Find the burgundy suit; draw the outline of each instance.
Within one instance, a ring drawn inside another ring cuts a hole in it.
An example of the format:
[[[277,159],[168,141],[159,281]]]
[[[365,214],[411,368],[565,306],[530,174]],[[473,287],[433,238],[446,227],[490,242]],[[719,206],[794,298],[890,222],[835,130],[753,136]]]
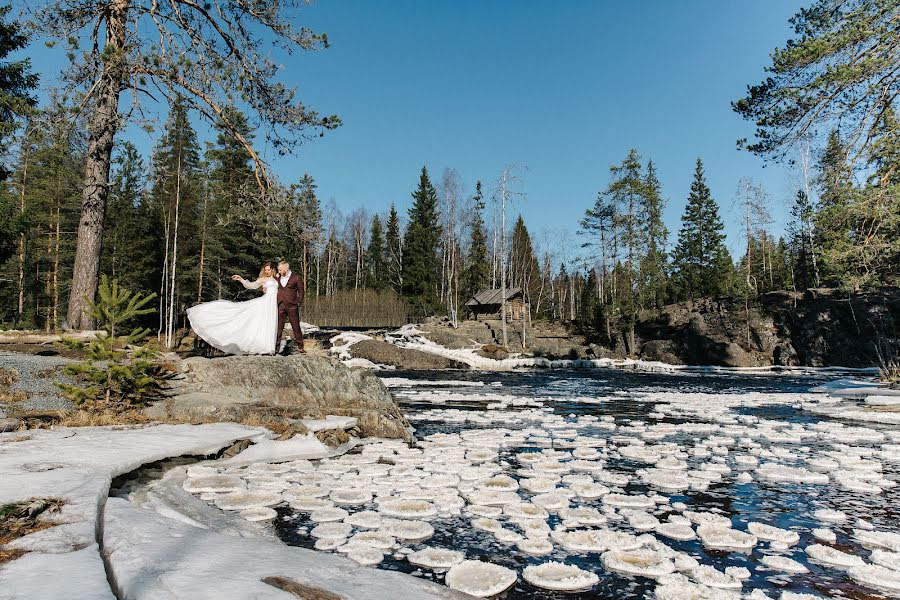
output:
[[[305,295],[305,288],[304,283],[298,275],[291,272],[284,286],[281,282],[281,276],[276,277],[279,286],[277,294],[278,318],[276,348],[280,343],[286,320],[290,323],[294,340],[299,351],[304,349],[304,340],[299,319],[299,307],[303,302]]]

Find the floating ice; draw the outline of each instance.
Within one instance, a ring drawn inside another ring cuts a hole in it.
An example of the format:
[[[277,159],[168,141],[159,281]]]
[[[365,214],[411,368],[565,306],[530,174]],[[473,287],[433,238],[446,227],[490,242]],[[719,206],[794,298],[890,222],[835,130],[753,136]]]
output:
[[[595,574],[573,565],[569,565],[559,562],[551,561],[546,563],[526,567],[523,572],[523,578],[529,583],[537,587],[550,590],[571,592],[588,590],[599,582],[599,577]]]
[[[799,542],[800,536],[796,532],[775,527],[770,525],[757,522],[750,522],[747,526],[748,531],[759,539],[763,540],[779,542],[790,546]]]
[[[636,575],[653,578],[661,577],[676,570],[674,562],[658,551],[647,549],[639,549],[635,550],[611,550],[603,553],[601,559],[604,567],[610,571],[627,575]]]
[[[499,492],[512,492],[518,490],[519,486],[517,482],[509,476],[503,475],[499,475],[476,482],[476,487],[485,490]]]
[[[606,505],[619,508],[655,508],[655,502],[653,499],[646,496],[621,494],[615,493],[611,493],[603,496],[603,503]]]
[[[312,512],[316,510],[328,507],[332,507],[333,503],[329,500],[323,498],[319,498],[307,496],[298,496],[289,502],[291,508],[299,512]]]
[[[829,479],[828,475],[821,473],[817,473],[798,467],[793,467],[777,463],[770,462],[761,464],[756,470],[757,475],[762,479],[773,482],[782,483],[825,484],[829,483]]]
[[[602,553],[609,549],[626,550],[635,550],[643,545],[642,541],[632,534],[606,529],[577,529],[575,530],[556,530],[551,533],[552,539],[567,550],[579,552],[593,552]]]
[[[503,508],[500,506],[486,506],[475,504],[469,504],[466,508],[466,513],[470,515],[489,518],[495,518],[503,514]]]
[[[869,559],[875,564],[900,572],[900,552],[892,552],[879,549],[874,549]]]
[[[373,497],[371,493],[365,490],[354,488],[345,488],[332,491],[329,497],[335,504],[347,506],[353,506],[366,504],[372,501]]]
[[[681,514],[692,522],[698,525],[710,525],[718,527],[730,528],[732,526],[732,522],[730,518],[710,512],[701,512],[685,510]]]
[[[433,504],[422,500],[394,499],[381,502],[378,509],[379,512],[387,516],[408,519],[417,519],[435,516],[438,512]]]
[[[258,508],[277,505],[283,502],[281,493],[272,491],[252,491],[248,490],[219,495],[215,500],[216,506],[224,510],[241,510],[253,508]]]
[[[815,528],[811,530],[812,534],[816,539],[832,543],[836,541],[837,537],[835,533],[832,530],[823,528]]]
[[[838,523],[845,521],[847,518],[846,514],[842,511],[829,509],[818,509],[813,513],[813,517],[820,521]]]
[[[556,490],[556,491],[544,494],[540,494],[533,497],[531,500],[535,505],[542,507],[549,511],[557,511],[569,507],[570,503],[568,498],[562,494],[560,490]]]
[[[183,488],[187,491],[193,493],[226,493],[239,492],[247,488],[241,478],[233,475],[215,474],[208,474],[202,475],[198,471],[196,476],[190,476],[183,482]]]
[[[555,488],[558,480],[546,477],[535,477],[533,478],[527,478],[521,481],[521,487],[529,491],[536,493],[545,493],[549,492]]]
[[[352,531],[352,526],[346,523],[334,522],[328,522],[317,526],[311,530],[310,535],[315,538],[326,539],[337,539],[344,540]]]
[[[383,531],[387,532],[397,538],[411,542],[423,541],[434,535],[434,528],[428,523],[424,521],[414,520],[390,519],[383,519]]]
[[[516,572],[502,566],[475,560],[467,560],[453,566],[447,573],[445,582],[451,588],[478,597],[485,598],[499,594],[514,585],[517,580]]]
[[[544,519],[548,518],[549,514],[545,508],[529,503],[520,503],[502,506],[503,513],[513,518],[538,519]]]
[[[729,566],[724,569],[725,573],[743,581],[751,577],[751,572],[745,567]]]
[[[502,524],[494,518],[477,518],[471,521],[472,527],[478,530],[490,532],[496,532],[502,528]]]
[[[535,556],[542,556],[550,554],[553,552],[554,548],[553,544],[544,537],[529,537],[531,536],[517,542],[517,546],[523,553]]]
[[[277,517],[277,511],[271,508],[265,507],[258,507],[256,508],[251,508],[240,511],[240,516],[249,521],[264,521],[271,520]]]
[[[878,565],[855,566],[849,570],[849,574],[852,579],[857,582],[870,587],[890,592],[894,594],[900,591],[900,572]]]
[[[372,511],[361,511],[352,514],[345,518],[344,522],[361,529],[376,529],[382,526],[382,516],[378,512]]]
[[[433,547],[429,547],[412,553],[407,556],[407,560],[414,565],[435,570],[442,570],[449,569],[465,560],[465,553],[447,549]]]
[[[384,553],[378,548],[370,546],[354,544],[351,549],[347,552],[347,557],[362,565],[374,565],[380,563],[384,558]]]
[[[707,565],[701,565],[690,571],[689,576],[696,582],[713,588],[732,589],[740,589],[742,585],[740,580],[733,576],[718,570],[711,566]]]
[[[900,533],[890,532],[867,531],[862,529],[853,529],[853,538],[868,549],[883,549],[895,552],[900,552]]]
[[[866,563],[858,556],[848,554],[831,547],[817,544],[805,547],[805,551],[812,561],[821,564],[845,568],[849,568],[857,566],[862,566]]]
[[[733,529],[714,525],[700,525],[697,530],[697,534],[701,539],[705,547],[718,550],[739,551],[750,551],[757,543],[757,538],[753,535]]]
[[[335,507],[324,507],[312,511],[309,518],[312,522],[321,523],[340,521],[349,516],[348,511]]]
[[[759,560],[765,565],[774,570],[783,571],[789,573],[794,573],[798,574],[807,573],[808,569],[802,564],[792,559],[783,556],[771,555],[766,555]]]
[[[564,521],[584,525],[602,525],[606,523],[607,519],[598,509],[591,507],[579,507],[577,508],[564,508],[559,511],[559,515]]]
[[[696,535],[693,529],[689,524],[677,522],[664,522],[656,526],[655,532],[662,536],[677,540],[686,541],[695,539]]]
[[[347,542],[351,544],[361,544],[370,546],[384,550],[391,549],[396,545],[396,541],[394,537],[383,531],[364,531],[354,534]]]

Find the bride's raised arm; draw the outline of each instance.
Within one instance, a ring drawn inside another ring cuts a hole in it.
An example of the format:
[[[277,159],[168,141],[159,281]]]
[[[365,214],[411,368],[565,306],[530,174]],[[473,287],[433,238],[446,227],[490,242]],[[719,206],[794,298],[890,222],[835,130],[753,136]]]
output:
[[[238,281],[247,289],[259,289],[265,281],[261,278],[251,282],[246,280],[238,275],[233,275],[232,280]]]

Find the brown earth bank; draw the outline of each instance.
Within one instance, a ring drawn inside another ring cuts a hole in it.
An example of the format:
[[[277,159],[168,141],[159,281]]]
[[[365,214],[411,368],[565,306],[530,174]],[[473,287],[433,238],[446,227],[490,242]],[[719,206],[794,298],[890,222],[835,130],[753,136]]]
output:
[[[521,353],[552,358],[637,358],[679,365],[712,365],[738,367],[776,366],[810,366],[877,367],[900,356],[900,288],[884,288],[876,291],[851,294],[832,289],[811,289],[804,292],[773,292],[747,304],[741,299],[705,299],[672,304],[657,310],[643,312],[635,325],[633,339],[628,332],[614,327],[609,338],[592,331],[580,332],[577,328],[555,323],[536,322],[524,328],[519,324],[508,324],[506,352],[501,346],[501,327],[498,321],[463,321],[454,329],[446,321],[430,320],[419,327],[429,339],[448,348],[482,346],[480,353],[491,358],[503,359],[508,353]]]

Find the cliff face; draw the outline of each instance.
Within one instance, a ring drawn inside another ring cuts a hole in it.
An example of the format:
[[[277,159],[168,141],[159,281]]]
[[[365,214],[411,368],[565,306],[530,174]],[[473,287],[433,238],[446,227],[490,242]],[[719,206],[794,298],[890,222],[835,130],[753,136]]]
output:
[[[900,289],[890,288],[848,296],[835,290],[817,289],[799,293],[773,292],[746,307],[741,301],[717,300],[701,300],[671,305],[644,317],[636,326],[636,352],[641,358],[679,364],[702,364],[745,367],[754,366],[780,365],[869,367],[878,365],[882,357],[900,354]],[[624,342],[619,342],[613,351],[624,352]]]

